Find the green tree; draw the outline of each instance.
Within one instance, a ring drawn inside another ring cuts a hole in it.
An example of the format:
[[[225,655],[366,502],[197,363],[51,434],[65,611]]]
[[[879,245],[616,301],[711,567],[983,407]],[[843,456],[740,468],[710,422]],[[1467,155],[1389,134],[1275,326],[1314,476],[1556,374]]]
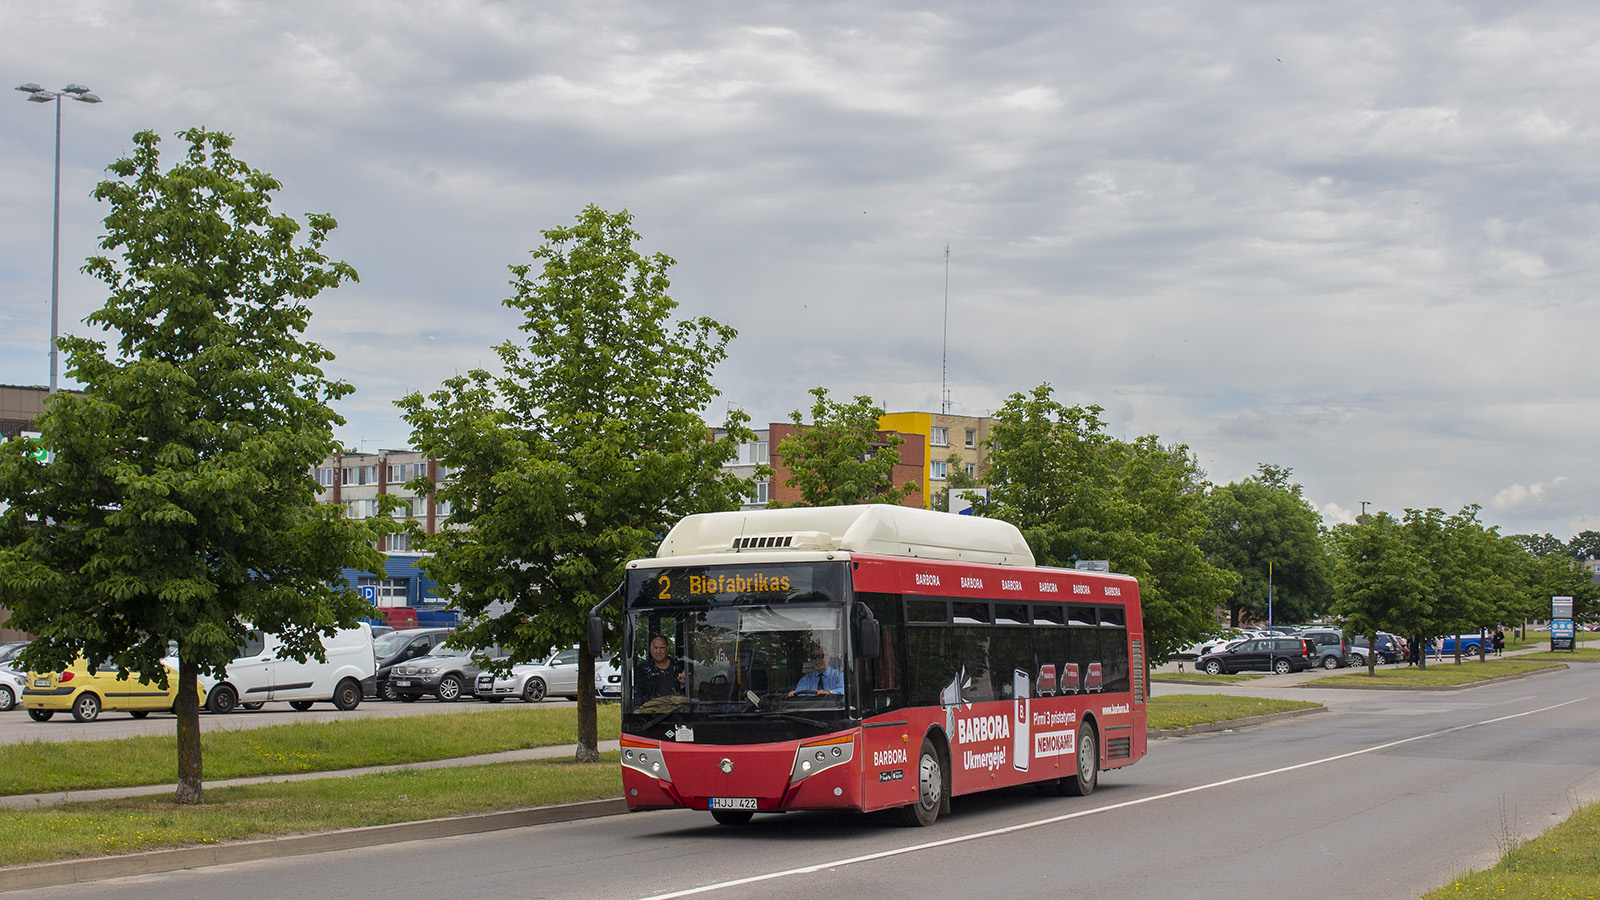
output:
[[[899,448],[905,439],[897,433],[880,431],[878,423],[885,411],[868,396],[857,395],[849,404],[829,400],[827,388],[815,387],[809,392],[815,397],[811,412],[812,424],[806,427],[801,411],[791,412],[790,419],[797,429],[782,440],[773,452],[791,474],[784,484],[799,489],[802,497],[796,505],[812,507],[876,503],[898,504],[906,497],[921,491],[917,484],[909,482],[897,487],[892,484],[893,469],[899,464]]]
[[[0,446],[0,497],[11,505],[0,517],[0,588],[12,610],[11,625],[39,636],[25,656],[32,669],[64,668],[78,657],[112,663],[123,676],[166,685],[169,641],[178,647],[178,803],[200,802],[203,764],[198,721],[197,677],[222,674],[251,625],[279,634],[295,657],[321,656],[320,635],[353,625],[372,609],[341,577],[342,566],[382,572],[376,529],[317,502],[311,469],[336,448],[331,427],[344,421],[328,406],[353,388],[326,378],[318,366],[332,355],[302,337],[311,314],[308,301],[357,274],[343,262],[329,262],[319,249],[336,222],[327,215],[308,215],[309,231],[299,243],[300,223],[269,208],[278,181],[232,157],[228,135],[194,129],[180,133],[189,145],[185,160],[162,172],[156,134],[135,134],[133,154],[108,167],[118,178],[100,183],[93,195],[111,205],[101,246],[113,255],[90,258],[84,270],[108,285],[109,299],[86,320],[116,337],[113,344],[81,337],[62,338],[70,375],[84,386],[84,394],[54,394],[38,426],[53,457],[44,464],[28,459],[21,441]]]
[[[1244,615],[1259,622],[1268,619],[1270,578],[1271,617],[1275,622],[1305,621],[1326,612],[1332,600],[1331,564],[1323,537],[1320,515],[1302,495],[1300,485],[1290,482],[1291,469],[1261,464],[1257,476],[1212,489],[1206,501],[1208,524],[1201,545],[1211,563],[1239,577],[1228,601],[1231,626],[1239,626]]]
[[[399,400],[417,449],[439,460],[451,477],[437,485],[423,477],[411,485],[451,503],[451,528],[425,538],[424,571],[454,592],[454,604],[466,617],[454,640],[465,647],[504,646],[518,659],[533,658],[585,634],[588,612],[619,584],[628,560],[648,556],[671,525],[689,513],[735,509],[754,486],[721,470],[743,442],[755,440],[744,412],[728,413],[724,439],[714,441],[701,413],[717,395],[710,378],[736,331],[707,317],[672,323],[677,303],[668,296],[670,256],[639,254],[629,212],[609,213],[591,205],[578,214],[576,224],[543,231],[544,244],[531,254],[542,266],[513,265],[509,307],[523,312],[523,341],[509,340],[496,347],[505,374],[476,370],[450,379],[426,398],[419,391]],[[598,759],[596,710],[592,692],[579,693],[578,761]],[[585,641],[580,644],[578,684],[592,682],[595,658]],[[502,603],[509,612],[490,615]]]
[[[1392,631],[1408,636],[1433,634],[1432,602],[1440,590],[1438,578],[1403,525],[1386,512],[1365,516],[1360,524],[1337,525],[1330,538],[1337,558],[1336,572],[1339,594],[1332,611],[1344,622],[1346,633],[1367,636],[1369,647],[1376,648],[1377,631]],[[1369,672],[1376,666],[1376,653],[1367,653]]]
[[[1439,509],[1406,509],[1402,525],[1422,563],[1432,575],[1433,590],[1428,599],[1430,627],[1420,633],[1429,638],[1443,634],[1472,633],[1495,624],[1495,598],[1506,589],[1495,566],[1494,546],[1498,538],[1477,520],[1478,506],[1470,505],[1448,517]]]
[[[1204,528],[1204,478],[1187,446],[1164,446],[1152,435],[1127,444],[1106,436],[1099,406],[1069,407],[1054,400],[1050,386],[1042,384],[1025,395],[1015,393],[995,415],[989,443],[989,501],[978,505],[979,513],[1012,522],[1021,529],[1040,564],[1070,567],[1080,560],[1108,560],[1115,570],[1139,578],[1149,659],[1161,659],[1215,626],[1214,609],[1224,600],[1233,576],[1208,564],[1197,546]]]

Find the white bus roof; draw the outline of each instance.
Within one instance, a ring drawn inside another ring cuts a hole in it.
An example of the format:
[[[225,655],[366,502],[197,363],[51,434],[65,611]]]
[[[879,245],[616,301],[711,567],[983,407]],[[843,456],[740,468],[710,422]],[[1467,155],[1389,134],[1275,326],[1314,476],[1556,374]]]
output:
[[[882,504],[789,508],[709,513],[688,516],[673,527],[658,550],[657,558],[782,551],[839,551],[1030,567],[1035,565],[1034,557],[1017,527],[1005,521]]]

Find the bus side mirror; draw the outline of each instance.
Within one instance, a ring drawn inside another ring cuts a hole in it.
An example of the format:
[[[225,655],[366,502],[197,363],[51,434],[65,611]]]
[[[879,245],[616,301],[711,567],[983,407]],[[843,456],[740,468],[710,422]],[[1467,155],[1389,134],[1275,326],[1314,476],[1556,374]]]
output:
[[[872,618],[858,620],[858,638],[857,643],[858,657],[864,660],[874,660],[879,657],[881,642],[881,626],[877,620]]]
[[[589,649],[592,655],[599,656],[603,651],[605,632],[604,622],[599,616],[591,615],[588,620],[588,639]]]

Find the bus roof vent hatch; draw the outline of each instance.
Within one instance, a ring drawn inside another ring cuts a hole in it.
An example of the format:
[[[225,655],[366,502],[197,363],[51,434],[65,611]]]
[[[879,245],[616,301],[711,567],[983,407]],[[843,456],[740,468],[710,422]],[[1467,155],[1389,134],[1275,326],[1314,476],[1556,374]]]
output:
[[[797,531],[799,532],[747,535],[738,536],[733,539],[731,549],[735,552],[747,550],[776,550],[785,549],[808,550],[830,550],[837,549],[837,544],[829,534],[815,531]]]

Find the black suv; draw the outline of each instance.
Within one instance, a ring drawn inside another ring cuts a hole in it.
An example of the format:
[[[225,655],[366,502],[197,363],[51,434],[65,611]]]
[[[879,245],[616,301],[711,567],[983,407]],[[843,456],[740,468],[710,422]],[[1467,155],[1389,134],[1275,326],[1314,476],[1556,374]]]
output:
[[[426,655],[453,631],[449,628],[437,627],[393,631],[374,638],[374,652],[376,660],[376,675],[372,683],[363,684],[365,697],[397,700],[398,696],[389,680],[392,667],[410,660]]]
[[[1196,668],[1210,674],[1216,674],[1246,671],[1267,671],[1283,674],[1311,669],[1313,662],[1313,646],[1308,639],[1297,637],[1250,638],[1237,644],[1232,649],[1203,655],[1196,663]]]

